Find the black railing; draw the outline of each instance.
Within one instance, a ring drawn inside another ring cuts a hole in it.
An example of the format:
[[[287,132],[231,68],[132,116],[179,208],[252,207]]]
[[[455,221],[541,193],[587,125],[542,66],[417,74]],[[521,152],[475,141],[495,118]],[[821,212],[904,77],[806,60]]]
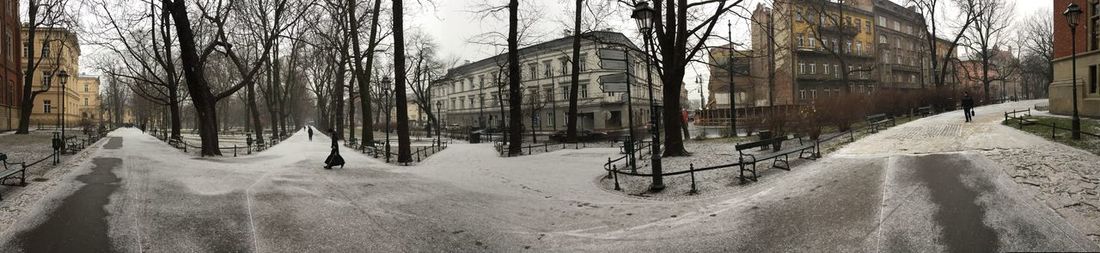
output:
[[[603,166],[608,173],[607,177],[614,179],[615,190],[621,191],[618,175],[650,177],[655,176],[655,174],[649,173],[638,173],[634,167],[629,172],[622,169],[630,166],[628,159],[629,155],[623,155],[616,158],[608,158],[608,160]],[[814,140],[814,145],[813,150],[814,156],[818,158],[822,157],[821,147],[830,142],[843,141],[850,143],[856,141],[855,136],[857,132],[872,133],[869,126],[865,125],[858,127],[852,127],[845,131],[837,132],[826,137],[820,137]],[[698,168],[694,167],[694,163],[689,163],[689,169],[673,170],[669,170],[660,174],[662,176],[670,176],[686,174],[691,174],[692,193],[697,192],[695,176],[695,172],[700,172],[725,168],[736,167],[740,168],[748,163],[737,162]],[[650,147],[644,146],[645,142],[639,144],[635,151],[644,156],[650,152],[641,152]],[[914,113],[900,115],[900,117],[907,118],[917,118],[921,117]],[[895,116],[889,116],[892,118],[899,118]],[[643,158],[635,158],[640,160]]]
[[[1047,127],[1051,128],[1051,140],[1057,140],[1057,131],[1060,130],[1073,133],[1073,129],[1064,127],[1058,126],[1056,122],[1051,122],[1051,124],[1047,124],[1037,120],[1030,120],[1031,114],[1030,109],[1018,110],[1006,112],[1004,114],[1006,123],[1011,126],[1010,120],[1014,120],[1019,130],[1022,129],[1027,125],[1035,125]],[[1100,138],[1100,134],[1081,130],[1079,131],[1083,136],[1087,136],[1096,138]],[[1015,116],[1018,114],[1022,114],[1025,116]]]
[[[270,138],[262,142],[257,142],[252,145],[240,145],[234,144],[231,146],[222,146],[216,147],[222,151],[231,151],[234,157],[238,157],[241,153],[248,154],[252,154],[252,152],[259,152],[270,148],[285,140],[292,135],[288,134],[274,138]],[[199,145],[196,145],[180,139],[172,139],[165,134],[161,135],[155,133],[158,131],[152,131],[151,135],[157,139],[165,142],[171,146],[184,152],[187,153],[189,148],[200,150],[203,148]],[[200,152],[200,157],[205,155]]]

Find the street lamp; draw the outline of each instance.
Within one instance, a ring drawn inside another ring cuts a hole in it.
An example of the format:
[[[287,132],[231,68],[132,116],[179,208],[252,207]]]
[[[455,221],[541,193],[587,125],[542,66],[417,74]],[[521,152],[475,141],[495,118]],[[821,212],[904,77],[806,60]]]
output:
[[[637,3],[631,17],[636,21],[639,31],[643,36],[646,58],[646,74],[648,86],[649,100],[651,108],[650,113],[652,126],[650,130],[652,135],[651,153],[651,165],[653,177],[652,182],[650,187],[650,191],[660,191],[664,189],[660,151],[659,121],[657,111],[659,107],[654,103],[654,99],[652,77],[652,72],[649,59],[650,42],[653,29],[653,21],[656,11],[650,7],[648,1],[642,1]]]
[[[1077,4],[1071,2],[1063,13],[1067,20],[1071,33],[1072,57],[1072,101],[1073,105],[1072,126],[1072,138],[1078,141],[1081,137],[1080,130],[1080,119],[1078,113],[1076,78],[1076,28],[1078,24],[1078,18],[1082,12]]]
[[[442,115],[441,111],[442,107],[442,100],[437,100],[436,103],[437,114],[435,115],[436,131],[437,138],[436,143],[437,146],[441,146],[441,140],[442,130],[440,122]]]
[[[61,73],[57,73],[57,77],[61,78],[62,89],[56,91],[61,94],[62,100],[62,112],[61,110],[62,118],[62,142],[65,142],[65,97],[69,97],[65,95],[65,86],[68,82],[68,73],[63,69]],[[65,151],[65,145],[62,145],[62,151]]]
[[[386,124],[385,128],[386,136],[385,150],[386,162],[388,163],[390,159],[390,147],[391,149],[390,140],[390,124],[391,118],[390,114],[391,109],[390,92],[390,86],[391,80],[387,77],[383,77],[381,81],[383,92],[383,96],[385,100],[386,104]]]

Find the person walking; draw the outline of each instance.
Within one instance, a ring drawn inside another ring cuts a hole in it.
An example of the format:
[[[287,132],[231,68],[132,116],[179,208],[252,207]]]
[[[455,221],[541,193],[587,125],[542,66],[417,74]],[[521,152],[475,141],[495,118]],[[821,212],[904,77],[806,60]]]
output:
[[[330,154],[325,161],[326,166],[323,168],[330,169],[335,166],[340,166],[342,169],[345,163],[344,159],[340,156],[339,151],[339,147],[337,135],[335,131],[330,128],[329,131],[329,135],[332,139],[331,150]]]
[[[972,121],[974,102],[973,98],[970,96],[968,92],[964,92],[964,95],[961,101],[961,102],[965,116],[965,122],[970,122]]]
[[[312,129],[308,126],[307,125],[307,130],[309,141],[312,141],[312,138],[314,133]]]

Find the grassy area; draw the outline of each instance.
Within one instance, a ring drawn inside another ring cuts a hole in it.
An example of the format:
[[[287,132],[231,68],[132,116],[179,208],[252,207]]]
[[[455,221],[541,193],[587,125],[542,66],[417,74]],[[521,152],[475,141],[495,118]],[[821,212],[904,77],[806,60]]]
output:
[[[1038,123],[1030,125],[1025,125],[1021,128],[1017,121],[1012,119],[1002,122],[1002,124],[1022,130],[1050,140],[1088,151],[1095,154],[1100,154],[1100,138],[1083,134],[1081,140],[1073,140],[1071,131],[1061,129],[1057,129],[1052,133],[1051,125],[1066,129],[1070,128],[1072,120],[1070,118],[1060,117],[1038,116],[1030,116],[1024,118],[1034,119]],[[1081,128],[1083,132],[1100,134],[1100,121],[1092,119],[1087,119],[1081,118]]]

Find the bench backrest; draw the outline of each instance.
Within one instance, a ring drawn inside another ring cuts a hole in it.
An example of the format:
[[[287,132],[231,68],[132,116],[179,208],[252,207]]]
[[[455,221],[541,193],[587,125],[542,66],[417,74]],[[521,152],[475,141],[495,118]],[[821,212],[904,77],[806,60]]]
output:
[[[932,108],[932,106],[925,106],[923,107],[919,107],[918,110],[926,111],[930,111]]]
[[[761,147],[770,146],[775,143],[784,142],[782,141],[793,139],[791,136],[783,135],[785,136],[781,136],[769,139],[739,144],[735,145],[735,150],[739,152],[743,150]]]
[[[6,162],[7,158],[7,155],[4,153],[0,153],[0,162]]]
[[[866,120],[869,121],[877,121],[886,118],[886,116],[887,115],[879,113],[881,114],[877,114],[866,116]]]

